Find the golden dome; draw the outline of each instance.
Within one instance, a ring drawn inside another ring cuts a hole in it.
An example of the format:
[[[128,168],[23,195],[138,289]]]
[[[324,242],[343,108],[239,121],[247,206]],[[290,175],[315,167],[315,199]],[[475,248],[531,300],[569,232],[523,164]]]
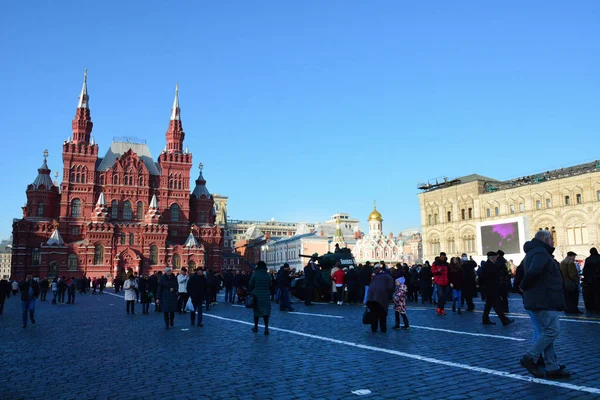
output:
[[[383,221],[382,215],[378,212],[376,208],[376,204],[374,205],[374,209],[369,215],[368,221]]]

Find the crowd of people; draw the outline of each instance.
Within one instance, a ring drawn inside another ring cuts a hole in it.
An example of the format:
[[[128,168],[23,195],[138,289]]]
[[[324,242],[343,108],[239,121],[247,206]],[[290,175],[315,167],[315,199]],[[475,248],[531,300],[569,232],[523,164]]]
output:
[[[141,303],[144,316],[149,314],[150,305],[154,302],[154,312],[163,312],[165,328],[173,327],[175,315],[189,312],[191,325],[202,326],[203,306],[208,311],[216,302],[218,291],[225,290],[225,303],[243,303],[253,310],[254,323],[253,332],[257,332],[259,320],[263,319],[265,336],[269,334],[269,320],[272,300],[278,304],[280,311],[292,312],[292,288],[301,278],[305,306],[311,306],[314,300],[324,300],[339,306],[360,303],[366,305],[362,323],[370,325],[373,332],[386,332],[388,311],[391,303],[394,314],[394,329],[408,330],[407,302],[434,304],[437,316],[446,316],[446,303],[452,301],[452,312],[474,311],[474,299],[480,292],[485,304],[482,316],[482,325],[496,325],[490,318],[492,308],[505,327],[515,321],[509,318],[509,292],[523,295],[524,308],[530,317],[533,328],[532,346],[520,362],[534,376],[552,379],[567,378],[571,375],[558,360],[553,344],[560,331],[558,313],[581,314],[578,304],[582,288],[586,310],[600,313],[600,256],[596,248],[591,249],[582,269],[576,261],[577,254],[571,252],[560,262],[554,259],[554,243],[550,231],[540,231],[523,248],[525,257],[518,267],[506,259],[502,250],[488,252],[480,266],[466,254],[448,259],[443,251],[434,261],[410,266],[398,263],[390,268],[382,261],[373,265],[369,262],[344,268],[338,261],[330,270],[323,270],[318,264],[318,256],[314,255],[301,272],[284,263],[277,271],[267,271],[266,264],[260,261],[252,272],[224,270],[219,273],[199,268],[189,272],[183,267],[176,276],[171,268],[139,276],[131,271],[124,279],[116,278],[113,282],[115,294],[124,291],[127,314],[135,314],[135,303]],[[21,294],[23,328],[29,323],[35,324],[35,300],[46,301],[48,291],[52,292],[52,304],[66,304],[74,304],[76,294],[104,294],[107,278],[62,277],[35,279],[29,274],[22,282],[0,280],[0,315],[7,298]]]

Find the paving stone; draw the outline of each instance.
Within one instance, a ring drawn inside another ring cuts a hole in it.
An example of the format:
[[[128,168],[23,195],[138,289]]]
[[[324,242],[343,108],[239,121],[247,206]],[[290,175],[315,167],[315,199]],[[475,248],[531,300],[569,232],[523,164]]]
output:
[[[430,306],[416,305],[426,310],[411,310],[415,305],[409,303],[408,314],[413,330],[371,334],[368,326],[361,325],[363,308],[359,306],[316,305],[312,308],[297,304],[293,305],[299,312],[334,315],[344,317],[339,319],[280,312],[274,306],[271,321],[271,335],[253,334],[247,325],[204,316],[204,328],[191,328],[188,314],[175,316],[175,329],[165,329],[160,313],[125,315],[124,300],[106,294],[102,296],[78,296],[76,305],[55,306],[38,301],[36,315],[37,324],[21,328],[18,298],[11,297],[6,303],[4,315],[0,316],[0,356],[5,361],[0,366],[0,392],[3,398],[22,398],[24,393],[37,393],[43,389],[43,398],[78,399],[83,398],[106,399],[170,398],[185,399],[335,399],[418,398],[477,399],[546,398],[577,399],[594,398],[600,395],[503,377],[442,364],[449,362],[525,376],[527,372],[519,365],[519,360],[530,344],[532,329],[528,318],[517,318],[516,323],[506,328],[499,325],[487,327],[481,325],[481,312],[453,314],[440,318]],[[600,389],[600,372],[597,368],[600,350],[596,343],[600,330],[599,323],[561,321],[561,334],[556,343],[556,349],[562,363],[576,374],[567,383]],[[211,309],[211,315],[247,322],[253,321],[249,310],[220,303]],[[375,351],[282,332],[275,328],[281,328],[373,347],[383,351]],[[494,338],[420,329],[415,326],[501,336]],[[519,301],[510,301],[514,317],[525,315]],[[436,359],[435,363],[389,353],[398,352]],[[370,389],[371,395],[358,396],[350,392],[360,389]],[[501,337],[520,338],[524,341],[507,340]]]

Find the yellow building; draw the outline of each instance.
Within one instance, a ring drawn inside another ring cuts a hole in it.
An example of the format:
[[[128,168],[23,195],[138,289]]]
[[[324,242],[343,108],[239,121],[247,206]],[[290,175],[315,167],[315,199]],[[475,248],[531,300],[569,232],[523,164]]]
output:
[[[537,230],[546,229],[554,233],[556,249],[555,255],[560,261],[568,251],[575,251],[580,259],[588,256],[590,247],[597,246],[600,238],[600,161],[589,163],[506,181],[500,181],[475,174],[452,180],[444,179],[440,182],[421,184],[419,198],[422,225],[424,258],[431,261],[441,251],[445,251],[449,257],[464,253],[482,256],[478,226],[487,223],[522,216],[528,223],[527,240],[531,239]]]

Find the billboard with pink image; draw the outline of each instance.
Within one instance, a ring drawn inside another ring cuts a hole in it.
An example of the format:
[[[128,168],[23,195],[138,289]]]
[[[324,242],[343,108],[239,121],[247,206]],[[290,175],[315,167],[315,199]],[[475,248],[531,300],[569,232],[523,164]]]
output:
[[[518,222],[510,222],[506,223],[500,223],[480,226],[481,241],[482,249],[482,255],[485,255],[487,252],[492,251],[502,250],[507,254],[515,254],[521,251]]]

